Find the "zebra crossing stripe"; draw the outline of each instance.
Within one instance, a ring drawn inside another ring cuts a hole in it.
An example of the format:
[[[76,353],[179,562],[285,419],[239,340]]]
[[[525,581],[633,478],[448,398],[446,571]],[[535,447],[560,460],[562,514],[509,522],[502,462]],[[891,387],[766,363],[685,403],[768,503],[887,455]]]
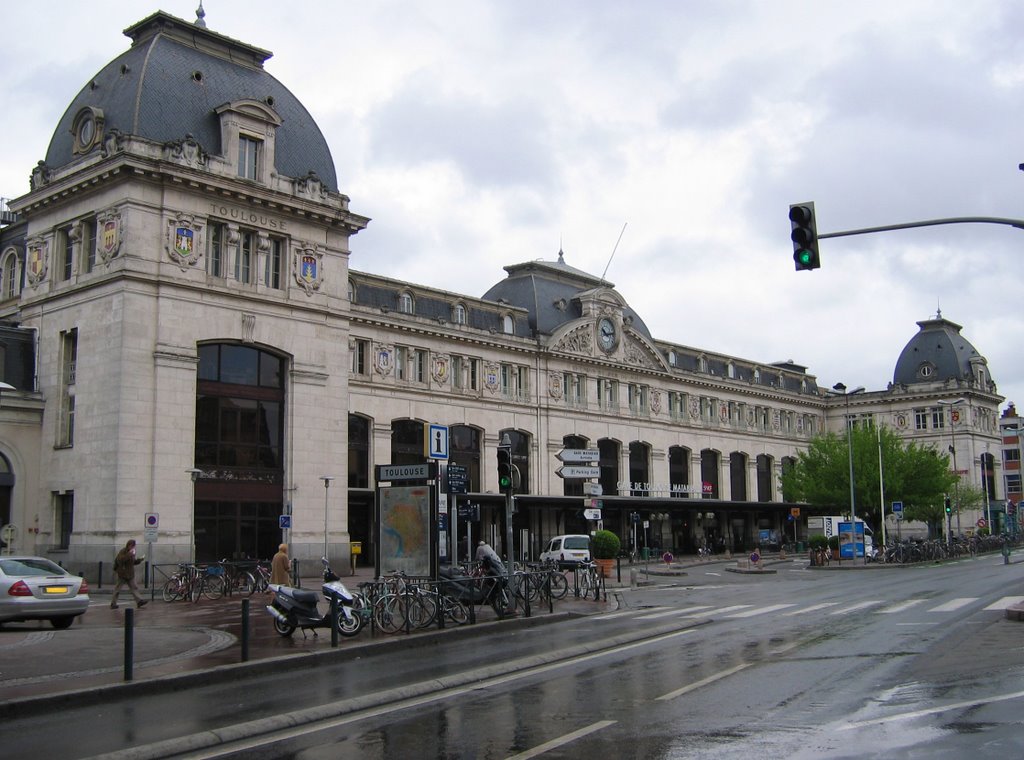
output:
[[[961,608],[977,600],[977,597],[971,597],[969,598],[956,598],[929,610],[929,612],[936,613],[951,612]]]
[[[1005,596],[996,602],[982,609],[987,611],[992,610],[1001,610],[1024,601],[1024,596]]]
[[[746,618],[769,613],[795,606],[794,604],[775,604],[777,605],[772,605],[736,613],[728,615],[729,618]]]
[[[885,600],[869,600],[829,613],[831,616],[843,615],[864,609],[868,607],[875,606],[883,603]]]
[[[925,601],[924,599],[910,599],[898,604],[879,610],[875,611],[875,614],[890,614],[902,612]]]
[[[795,616],[825,609],[838,605],[838,602],[827,602],[810,606],[810,607],[800,609],[785,613],[783,616]]]

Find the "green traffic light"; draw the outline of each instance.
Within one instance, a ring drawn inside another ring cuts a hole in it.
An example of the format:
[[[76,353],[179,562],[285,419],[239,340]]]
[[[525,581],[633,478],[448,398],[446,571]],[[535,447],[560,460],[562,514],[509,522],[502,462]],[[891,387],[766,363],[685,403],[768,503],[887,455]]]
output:
[[[802,265],[807,265],[812,261],[813,257],[811,252],[806,249],[803,249],[797,252],[797,261]]]

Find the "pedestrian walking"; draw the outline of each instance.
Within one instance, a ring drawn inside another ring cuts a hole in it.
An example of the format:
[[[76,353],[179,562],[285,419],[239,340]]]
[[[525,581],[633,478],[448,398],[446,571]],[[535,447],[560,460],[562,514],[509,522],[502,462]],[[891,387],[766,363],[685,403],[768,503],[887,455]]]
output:
[[[110,605],[113,610],[118,608],[117,598],[123,586],[127,586],[136,603],[139,608],[147,604],[147,600],[143,599],[138,592],[135,581],[135,566],[144,561],[145,557],[136,557],[136,541],[132,538],[117,554],[114,561],[114,569],[117,580],[114,588]]]
[[[270,583],[286,586],[290,584],[290,560],[288,554],[288,546],[285,542],[279,545],[279,549],[272,559]]]

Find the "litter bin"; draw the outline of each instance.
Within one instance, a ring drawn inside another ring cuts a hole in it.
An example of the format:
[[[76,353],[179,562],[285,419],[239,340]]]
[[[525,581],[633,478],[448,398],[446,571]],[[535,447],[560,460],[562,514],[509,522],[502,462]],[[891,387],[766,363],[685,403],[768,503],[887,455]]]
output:
[[[650,555],[650,551],[649,547],[643,547],[641,551],[641,558],[645,561],[649,559]]]
[[[802,554],[805,549],[805,545],[804,542],[800,541],[798,542],[797,543],[797,553],[801,553]]]
[[[361,542],[355,541],[350,543],[351,562],[352,572],[354,573],[356,569],[358,557],[362,552]]]

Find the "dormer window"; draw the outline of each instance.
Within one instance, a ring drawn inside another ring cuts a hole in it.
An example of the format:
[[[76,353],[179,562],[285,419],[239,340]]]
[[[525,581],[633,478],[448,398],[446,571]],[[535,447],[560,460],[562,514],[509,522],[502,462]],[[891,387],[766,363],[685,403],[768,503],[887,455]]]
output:
[[[399,295],[398,302],[398,312],[405,314],[413,314],[414,310],[414,301],[411,293],[407,292],[403,292]]]
[[[230,171],[240,178],[264,184],[268,183],[275,169],[276,130],[282,122],[277,113],[264,102],[253,100],[241,100],[221,105],[216,111],[220,120],[221,136],[221,159],[224,172]]]
[[[454,306],[452,315],[454,324],[465,325],[467,322],[467,311],[464,304],[459,303]]]

